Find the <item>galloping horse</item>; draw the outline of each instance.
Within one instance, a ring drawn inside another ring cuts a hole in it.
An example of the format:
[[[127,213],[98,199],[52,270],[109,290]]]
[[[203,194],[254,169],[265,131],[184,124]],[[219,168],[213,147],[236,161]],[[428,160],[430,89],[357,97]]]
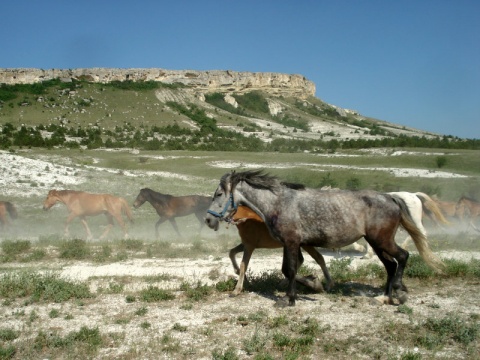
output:
[[[7,211],[11,219],[15,219],[19,216],[18,215],[16,208],[11,202],[7,201],[0,201],[0,222],[2,226],[5,229],[8,225],[9,227],[10,223],[7,217]]]
[[[148,188],[141,189],[134,202],[132,207],[137,208],[147,201],[154,207],[160,218],[155,225],[155,232],[157,240],[159,237],[158,227],[167,220],[171,223],[174,229],[179,236],[181,236],[175,218],[195,214],[202,228],[204,224],[204,217],[212,198],[205,196],[194,195],[180,196],[174,196],[157,192]]]
[[[122,212],[126,215],[131,222],[133,222],[133,216],[126,200],[109,194],[94,194],[80,191],[68,190],[50,190],[44,203],[43,207],[44,211],[49,209],[58,202],[64,203],[69,211],[69,214],[66,220],[64,234],[69,237],[69,225],[74,218],[79,217],[87,233],[87,239],[92,239],[92,235],[86,221],[86,216],[93,216],[105,214],[108,220],[108,226],[99,239],[103,239],[114,225],[113,218],[115,218],[124,233],[125,239],[128,236],[124,220],[123,221]]]
[[[457,217],[458,217],[460,221],[464,221],[468,220],[473,229],[480,232],[480,229],[474,224],[475,220],[480,217],[480,202],[468,197],[463,196],[457,201],[455,213]]]
[[[393,304],[393,290],[401,303],[406,301],[406,288],[402,280],[409,253],[394,242],[395,233],[400,225],[406,230],[412,238],[422,258],[433,268],[440,271],[444,263],[430,250],[425,237],[413,222],[404,201],[397,196],[370,191],[352,191],[342,190],[322,191],[306,188],[293,188],[282,183],[277,178],[257,171],[227,173],[221,178],[219,186],[215,192],[205,221],[210,228],[218,229],[220,219],[229,219],[239,204],[247,206],[259,214],[273,237],[284,245],[282,271],[288,280],[287,296],[289,305],[295,305],[296,293],[295,280],[298,267],[299,252],[302,245],[330,248],[338,248],[351,244],[363,236],[383,263],[387,273],[387,279],[384,295],[384,303]]]
[[[284,247],[282,243],[272,238],[266,226],[261,218],[253,211],[245,206],[239,206],[232,218],[232,223],[236,225],[241,239],[241,243],[229,251],[229,255],[236,274],[239,276],[236,286],[231,295],[231,296],[237,296],[243,291],[243,285],[249,262],[254,250],[258,248],[265,248],[272,249]],[[323,271],[326,282],[326,290],[329,291],[334,284],[330,276],[323,256],[312,246],[302,246],[319,265]],[[300,282],[316,291],[322,291],[323,287],[317,278],[297,276],[296,281]],[[239,252],[243,252],[240,268],[236,260],[236,256]],[[303,255],[299,251],[299,268],[303,262]]]
[[[443,214],[446,218],[452,219],[456,217],[456,207],[457,203],[456,202],[444,201],[440,200],[436,195],[432,195],[432,199],[437,205],[440,209]]]

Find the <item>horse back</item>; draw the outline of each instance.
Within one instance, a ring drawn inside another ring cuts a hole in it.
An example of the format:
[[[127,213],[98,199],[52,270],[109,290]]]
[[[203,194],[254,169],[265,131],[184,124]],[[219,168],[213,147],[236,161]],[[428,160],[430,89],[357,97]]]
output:
[[[463,213],[466,213],[465,209],[467,209],[469,217],[475,217],[479,215],[480,215],[480,202],[477,201],[473,199],[463,196],[464,197],[460,198],[456,205],[456,210],[457,212],[460,207],[463,207]]]
[[[301,239],[302,244],[318,246],[329,248],[339,248],[350,244],[363,237],[373,237],[381,231],[387,229],[393,233],[400,222],[400,212],[398,207],[393,201],[390,195],[368,190],[356,191],[340,190],[320,191],[312,189],[300,192],[283,204],[281,211],[277,210],[278,216],[270,218],[273,233],[286,234],[296,233],[294,237]]]
[[[197,195],[186,195],[184,196],[171,196],[169,200],[166,204],[157,204],[155,207],[159,215],[169,217],[177,217],[185,216],[196,213],[201,213],[206,212],[210,204],[210,198]]]
[[[65,203],[70,211],[80,216],[85,215],[96,215],[110,211],[116,202],[116,198],[112,195],[108,194],[96,194],[85,192],[71,192],[68,197],[64,199]]]

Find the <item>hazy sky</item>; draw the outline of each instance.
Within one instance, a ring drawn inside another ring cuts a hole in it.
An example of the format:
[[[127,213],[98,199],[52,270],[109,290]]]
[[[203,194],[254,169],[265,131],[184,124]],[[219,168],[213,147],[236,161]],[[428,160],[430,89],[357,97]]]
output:
[[[226,70],[301,74],[316,84],[316,96],[329,103],[358,111],[364,115],[428,131],[467,138],[480,138],[480,0],[407,0],[403,1],[377,0],[329,0],[263,0],[215,1],[187,0],[169,1],[76,0],[2,1],[0,28],[2,39],[0,50],[0,68],[26,67],[43,69],[105,67],[132,68],[161,68],[175,70]]]

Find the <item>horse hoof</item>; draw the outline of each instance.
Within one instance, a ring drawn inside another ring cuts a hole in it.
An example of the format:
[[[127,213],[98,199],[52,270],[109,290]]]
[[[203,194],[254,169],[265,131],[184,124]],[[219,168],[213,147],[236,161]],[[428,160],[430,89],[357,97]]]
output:
[[[400,304],[402,304],[406,303],[408,299],[408,295],[407,292],[403,291],[397,291],[397,297],[399,301]]]
[[[317,278],[315,276],[312,280],[311,278],[312,284],[312,289],[317,292],[320,293],[325,292],[322,282]]]
[[[375,305],[384,305],[389,303],[389,300],[387,296],[381,295],[373,298],[373,301]]]

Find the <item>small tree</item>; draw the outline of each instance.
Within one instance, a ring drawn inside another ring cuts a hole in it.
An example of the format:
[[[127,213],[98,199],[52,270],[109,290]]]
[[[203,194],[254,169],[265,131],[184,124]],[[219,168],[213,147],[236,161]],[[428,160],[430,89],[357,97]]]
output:
[[[447,158],[444,156],[439,156],[437,157],[436,158],[436,163],[438,168],[441,168],[446,165],[447,161]]]

